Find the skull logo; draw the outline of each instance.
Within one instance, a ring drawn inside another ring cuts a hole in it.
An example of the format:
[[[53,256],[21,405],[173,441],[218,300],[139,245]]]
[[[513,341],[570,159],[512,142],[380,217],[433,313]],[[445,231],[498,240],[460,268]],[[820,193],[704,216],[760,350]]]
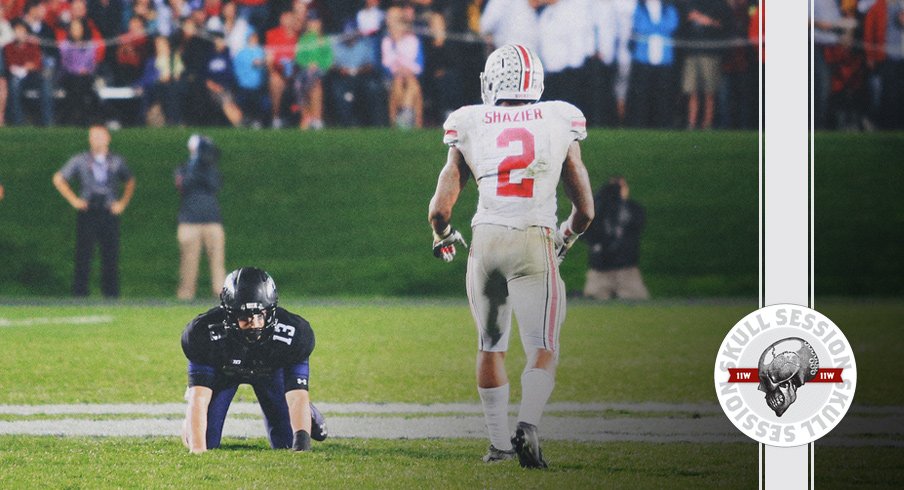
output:
[[[759,377],[760,383],[757,389],[766,393],[765,399],[768,406],[780,417],[797,398],[796,391],[808,381],[814,378],[819,368],[819,361],[815,351],[811,345],[803,339],[792,337],[777,341],[768,347],[759,358]]]

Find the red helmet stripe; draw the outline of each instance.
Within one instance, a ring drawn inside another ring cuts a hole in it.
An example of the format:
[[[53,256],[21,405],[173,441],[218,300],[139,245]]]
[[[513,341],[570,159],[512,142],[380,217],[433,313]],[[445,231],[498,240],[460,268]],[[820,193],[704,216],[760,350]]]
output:
[[[515,45],[515,47],[518,51],[522,62],[522,91],[528,91],[531,85],[531,72],[532,74],[531,58],[529,53],[525,47],[521,45]]]

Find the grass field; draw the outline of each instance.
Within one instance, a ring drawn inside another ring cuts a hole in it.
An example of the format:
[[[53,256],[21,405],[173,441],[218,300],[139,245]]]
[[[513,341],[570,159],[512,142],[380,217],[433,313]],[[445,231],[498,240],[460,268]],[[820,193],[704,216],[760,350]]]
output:
[[[222,146],[225,181],[222,197],[227,235],[227,266],[234,267],[255,263],[275,273],[284,284],[307,295],[378,296],[457,295],[461,282],[436,279],[463,275],[464,262],[447,266],[430,259],[426,208],[446,153],[438,129],[404,132],[379,129],[335,130],[315,132],[206,130]],[[671,132],[592,129],[582,151],[595,187],[616,172],[628,176],[634,198],[646,206],[648,222],[642,246],[641,264],[653,295],[660,297],[750,296],[757,293],[757,135],[753,132]],[[899,245],[904,239],[904,210],[898,195],[904,169],[897,161],[904,150],[904,137],[899,133],[858,134],[822,133],[816,135],[815,204],[815,264],[820,278],[816,285],[818,295],[894,296],[904,293],[904,266]],[[0,132],[0,178],[8,194],[0,204],[0,295],[66,296],[71,282],[75,214],[51,186],[50,177],[73,154],[86,149],[86,133],[80,129],[3,128]],[[126,157],[138,180],[135,199],[123,219],[122,282],[124,297],[163,297],[175,295],[178,254],[175,233],[178,199],[171,180],[174,167],[186,158],[185,142],[191,129],[127,129],[113,134],[113,149]],[[563,267],[563,276],[572,286],[582,283],[587,249],[580,243]],[[477,194],[470,185],[457,209],[454,223],[466,232]],[[562,200],[560,215],[568,209]]]
[[[311,455],[266,451],[264,438],[227,440],[225,449],[197,458],[185,454],[177,438],[124,438],[0,436],[0,488],[112,487],[157,488],[391,487],[446,488],[756,488],[756,444],[630,443],[587,443],[550,440],[544,450],[556,469],[542,476],[510,465],[487,467],[478,461],[487,443],[478,439],[406,440],[334,439],[317,446]],[[164,303],[60,305],[38,303],[0,308],[0,405],[72,403],[179,403],[185,387],[184,360],[177,341],[184,323],[205,306]],[[312,358],[312,398],[321,402],[477,403],[473,380],[474,338],[470,316],[463,301],[289,299],[284,304],[309,319],[317,332],[317,348]],[[646,304],[595,304],[573,300],[562,339],[562,358],[553,402],[611,402],[714,403],[712,373],[715,351],[727,329],[756,305],[743,301],[713,302],[663,301]],[[859,384],[854,406],[904,406],[904,377],[896,364],[904,345],[899,332],[904,306],[900,301],[863,302],[825,301],[818,308],[843,328],[857,355]],[[817,461],[818,488],[899,488],[904,482],[901,447],[819,447]],[[508,362],[514,397],[520,395],[518,376],[523,358],[515,336]],[[64,324],[79,316],[95,323]],[[241,391],[239,399],[252,400],[251,391]]]
[[[227,266],[238,267],[252,262],[273,271],[283,284],[308,295],[448,296],[460,291],[460,281],[437,280],[448,274],[462,276],[464,261],[447,266],[431,258],[427,206],[446,155],[439,129],[403,132],[382,129],[334,130],[315,132],[208,130],[222,148],[222,167],[225,185],[221,195],[227,239]],[[699,134],[646,131],[593,131],[582,148],[595,188],[613,173],[624,173],[631,181],[634,197],[648,207],[648,228],[643,247],[644,265],[651,288],[659,296],[753,295],[756,287],[756,134],[735,132]],[[71,279],[75,214],[50,185],[51,176],[73,154],[86,149],[85,130],[4,128],[0,134],[0,178],[8,190],[0,208],[0,221],[7,232],[0,236],[0,295],[67,295]],[[112,148],[126,157],[137,178],[136,198],[123,218],[122,285],[124,297],[162,297],[175,295],[178,254],[175,232],[178,197],[171,178],[174,167],[187,158],[185,143],[191,129],[130,129],[114,132]],[[456,211],[454,223],[470,237],[468,226],[477,199],[474,185],[469,185]],[[562,272],[571,285],[580,283],[585,266],[585,248],[580,244]],[[562,216],[569,210],[563,197],[560,209]]]
[[[308,317],[317,332],[317,348],[312,359],[312,396],[317,403],[478,403],[473,376],[476,341],[464,297],[464,260],[445,265],[430,257],[426,210],[444,154],[438,131],[332,130],[315,133],[214,130],[208,131],[222,147],[226,186],[222,195],[227,235],[227,267],[255,264],[274,272],[287,307]],[[115,133],[113,148],[126,156],[138,178],[138,192],[123,221],[122,276],[123,303],[64,301],[71,281],[74,213],[51,187],[50,177],[70,155],[86,147],[84,130],[0,129],[0,177],[8,192],[0,211],[0,405],[181,403],[186,373],[178,338],[186,322],[210,303],[180,304],[164,299],[175,295],[178,255],[175,239],[176,194],[172,186],[172,169],[184,158],[189,129],[125,130]],[[582,150],[595,185],[614,172],[626,175],[649,215],[640,264],[656,301],[642,304],[597,304],[572,300],[562,340],[562,357],[552,402],[702,404],[715,403],[711,376],[717,348],[728,328],[757,306],[757,141],[755,132],[592,131]],[[262,437],[227,440],[224,450],[190,458],[175,437],[110,438],[0,435],[0,488],[515,488],[756,488],[756,444],[550,441],[544,447],[554,471],[539,474],[508,465],[487,467],[479,462],[487,442],[473,438],[392,440],[333,438],[306,455],[269,451]],[[900,201],[902,134],[816,135],[814,253],[817,297],[883,297],[887,299],[819,300],[815,306],[843,329],[858,357],[858,389],[852,412],[863,407],[904,407],[904,374],[901,370],[904,276],[904,212]],[[904,488],[904,451],[899,447],[818,445],[816,463],[818,488]],[[569,291],[581,288],[587,250],[579,243],[562,266]],[[520,395],[519,371],[524,358],[515,335],[507,363],[514,400]],[[456,211],[455,224],[466,231],[476,196],[471,185]],[[0,421],[61,420],[59,415],[0,415]],[[601,419],[644,419],[642,413],[606,411]],[[679,427],[689,414],[661,414]],[[253,401],[251,390],[242,390],[238,401]],[[102,421],[122,416],[82,416]]]

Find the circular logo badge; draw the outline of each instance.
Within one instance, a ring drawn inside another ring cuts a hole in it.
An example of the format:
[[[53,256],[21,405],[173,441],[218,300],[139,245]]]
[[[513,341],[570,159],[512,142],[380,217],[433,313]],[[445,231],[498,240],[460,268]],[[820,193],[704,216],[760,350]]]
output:
[[[804,445],[819,439],[833,429],[844,416],[852,403],[856,386],[857,374],[853,351],[841,330],[829,319],[817,311],[800,305],[780,304],[758,309],[740,320],[727,334],[721,346],[715,363],[714,376],[715,389],[722,408],[733,424],[747,436],[766,445],[784,447]]]

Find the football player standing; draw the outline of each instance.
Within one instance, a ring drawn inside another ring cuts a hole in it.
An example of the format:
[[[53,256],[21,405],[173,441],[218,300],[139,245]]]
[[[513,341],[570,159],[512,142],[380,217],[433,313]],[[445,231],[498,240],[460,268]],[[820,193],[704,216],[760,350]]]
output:
[[[478,187],[478,208],[472,220],[472,240],[467,269],[467,294],[478,333],[477,382],[491,445],[483,461],[490,462],[518,458],[522,467],[547,468],[540,446],[537,426],[555,383],[555,372],[559,354],[559,332],[565,317],[565,286],[559,274],[559,263],[593,218],[594,210],[591,185],[581,157],[579,142],[586,137],[586,121],[580,110],[564,101],[539,101],[543,88],[544,70],[538,57],[526,46],[507,44],[489,55],[481,79],[483,105],[464,106],[450,115],[444,125],[444,141],[450,148],[429,207],[429,220],[433,230],[433,254],[449,263],[455,257],[456,243],[467,246],[460,232],[450,225],[453,208],[466,182],[473,177]],[[514,312],[527,361],[521,377],[522,395],[516,428],[512,436],[508,424],[509,383],[504,364]],[[572,206],[569,217],[557,226],[557,186],[561,178]]]
[[[221,304],[198,316],[188,324],[182,335],[182,349],[188,360],[188,388],[186,396],[188,403],[183,429],[183,442],[193,454],[219,447],[226,414],[239,385],[245,383],[251,385],[260,404],[271,448],[291,448],[298,451],[310,450],[312,439],[322,442],[327,436],[324,418],[309,401],[309,359],[314,347],[314,333],[305,319],[277,306],[278,295],[274,281],[265,271],[250,266],[232,271],[226,278],[220,297]]]

